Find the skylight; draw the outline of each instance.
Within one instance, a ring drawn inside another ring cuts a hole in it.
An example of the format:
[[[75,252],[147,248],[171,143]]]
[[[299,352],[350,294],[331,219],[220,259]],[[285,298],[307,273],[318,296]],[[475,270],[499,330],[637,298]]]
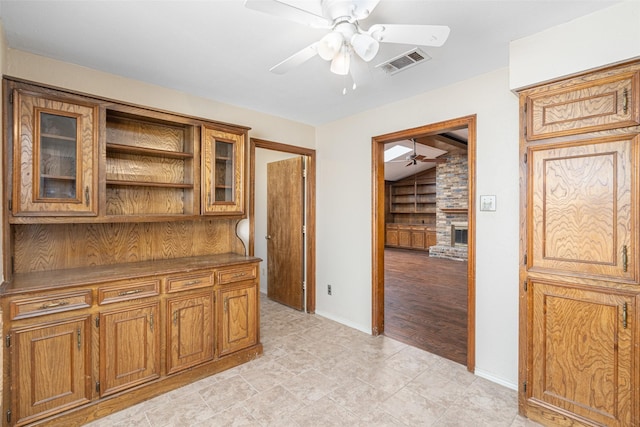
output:
[[[388,162],[397,158],[407,153],[412,151],[412,149],[408,147],[400,145],[396,145],[384,151],[384,162]]]

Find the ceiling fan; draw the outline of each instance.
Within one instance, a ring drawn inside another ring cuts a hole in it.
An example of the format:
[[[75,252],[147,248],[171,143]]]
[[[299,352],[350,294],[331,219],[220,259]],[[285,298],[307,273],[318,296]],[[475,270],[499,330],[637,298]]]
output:
[[[417,162],[434,163],[439,164],[446,163],[446,158],[428,158],[425,156],[417,153],[416,148],[416,142],[415,138],[412,138],[413,146],[413,152],[409,156],[408,154],[404,160],[396,160],[390,162],[402,162],[406,161],[410,162],[404,166],[408,166],[417,165]]]
[[[380,43],[394,43],[441,47],[448,37],[450,30],[448,26],[430,25],[373,24],[366,30],[360,26],[360,21],[366,19],[381,0],[320,0],[322,16],[277,0],[245,0],[245,7],[280,17],[316,28],[324,28],[332,30],[319,40],[306,47],[272,67],[270,71],[279,74],[283,74],[317,55],[323,59],[331,62],[330,70],[337,75],[347,75],[354,68],[350,61],[360,61],[369,62],[377,55]]]

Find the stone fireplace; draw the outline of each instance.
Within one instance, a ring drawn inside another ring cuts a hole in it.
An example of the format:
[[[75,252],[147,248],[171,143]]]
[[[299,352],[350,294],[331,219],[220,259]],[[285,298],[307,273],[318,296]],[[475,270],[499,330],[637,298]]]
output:
[[[468,165],[466,153],[446,155],[446,162],[438,165],[436,173],[436,200],[437,204],[436,219],[436,236],[437,244],[429,248],[429,256],[467,261],[468,257]]]

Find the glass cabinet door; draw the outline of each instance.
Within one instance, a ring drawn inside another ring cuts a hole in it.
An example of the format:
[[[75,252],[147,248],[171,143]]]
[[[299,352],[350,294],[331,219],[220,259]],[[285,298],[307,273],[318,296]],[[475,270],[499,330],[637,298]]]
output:
[[[15,109],[15,119],[18,133],[14,137],[14,197],[12,210],[14,215],[39,215],[43,216],[60,215],[96,215],[97,163],[97,133],[94,124],[97,117],[97,106],[77,104],[17,90],[14,94],[14,101],[20,107]]]
[[[214,172],[215,188],[213,194],[214,198],[213,203],[225,202],[229,202],[233,203],[235,199],[234,182],[234,142],[230,142],[215,140],[215,168]]]
[[[202,208],[203,214],[223,214],[236,215],[244,213],[244,195],[243,191],[244,179],[244,134],[234,134],[206,127],[203,130],[202,171],[203,175]]]
[[[36,191],[38,199],[59,199],[70,200],[77,199],[77,169],[76,164],[78,157],[78,116],[67,116],[41,111],[36,124],[40,124],[35,147],[37,158],[36,162],[38,177],[38,187]]]

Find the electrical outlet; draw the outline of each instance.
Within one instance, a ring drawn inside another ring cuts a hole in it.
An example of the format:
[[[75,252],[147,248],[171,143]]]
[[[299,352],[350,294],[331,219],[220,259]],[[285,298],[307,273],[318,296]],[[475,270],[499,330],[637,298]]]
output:
[[[330,284],[328,284],[327,287],[327,291],[328,295],[332,295],[332,288]]]

